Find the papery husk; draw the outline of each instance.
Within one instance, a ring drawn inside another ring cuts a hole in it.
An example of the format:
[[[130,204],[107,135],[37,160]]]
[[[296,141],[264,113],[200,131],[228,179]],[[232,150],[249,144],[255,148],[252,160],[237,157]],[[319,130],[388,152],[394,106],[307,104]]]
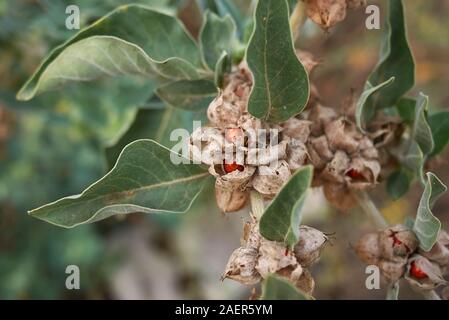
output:
[[[224,188],[217,182],[215,186],[215,191],[216,203],[220,210],[224,213],[234,212],[239,210],[243,208],[246,204],[249,198],[249,190],[242,191],[239,189],[231,190]]]

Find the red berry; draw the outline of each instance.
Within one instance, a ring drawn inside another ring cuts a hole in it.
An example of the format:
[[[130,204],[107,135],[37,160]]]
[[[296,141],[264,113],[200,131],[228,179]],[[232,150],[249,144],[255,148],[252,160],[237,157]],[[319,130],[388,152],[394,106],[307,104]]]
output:
[[[354,169],[350,169],[346,174],[348,176],[353,179],[359,179],[363,178],[363,175],[358,170]]]
[[[226,173],[230,173],[236,170],[242,171],[244,170],[244,166],[242,165],[240,165],[235,162],[234,162],[230,164],[224,163],[223,164],[223,168]]]
[[[414,260],[411,264],[410,270],[410,274],[415,278],[420,279],[424,279],[428,277],[428,275],[422,270],[417,266],[415,261]]]

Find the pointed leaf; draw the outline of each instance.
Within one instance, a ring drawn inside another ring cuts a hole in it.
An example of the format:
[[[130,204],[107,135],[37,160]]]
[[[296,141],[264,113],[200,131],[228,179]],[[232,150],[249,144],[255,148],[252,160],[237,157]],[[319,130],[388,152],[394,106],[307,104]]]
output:
[[[173,154],[170,150],[151,140],[138,140],[125,147],[120,155],[114,168],[101,179],[90,186],[82,194],[64,198],[28,212],[32,216],[58,226],[69,228],[101,220],[116,214],[125,214],[135,212],[157,213],[174,212],[184,212],[188,210],[194,200],[202,189],[204,183],[209,175],[204,169],[197,165],[191,164],[182,164],[176,165],[170,160]]]
[[[273,274],[268,276],[264,281],[262,287],[262,291],[261,300],[307,300],[311,299],[311,298],[292,285],[287,279],[277,276]]]
[[[218,60],[215,69],[214,81],[216,86],[219,88],[223,88],[225,74],[230,72],[231,70],[232,64],[231,57],[227,52],[223,51],[222,54]]]
[[[411,98],[401,98],[396,104],[396,108],[398,111],[399,115],[404,122],[408,125],[412,126],[414,121],[415,115],[416,100]]]
[[[118,141],[111,143],[105,150],[109,168],[113,167],[122,149],[131,142],[141,139],[151,139],[169,148],[170,148],[179,141],[170,141],[170,136],[172,131],[179,128],[184,128],[188,130],[193,130],[193,121],[200,121],[204,124],[207,120],[206,112],[191,112],[169,107],[157,110],[149,110],[143,109],[138,111],[132,123],[125,133],[120,137]]]
[[[376,109],[368,103],[369,98],[375,93],[380,90],[390,85],[396,80],[393,76],[384,82],[374,87],[371,82],[367,82],[365,86],[364,90],[362,94],[357,102],[356,109],[356,123],[358,127],[363,132],[369,120],[375,115]]]
[[[440,112],[429,116],[428,121],[429,125],[431,129],[434,142],[435,145],[431,155],[434,156],[442,152],[447,145],[449,141],[449,112],[445,111],[446,112]]]
[[[168,66],[163,68],[163,76],[179,78],[191,78],[196,76],[195,69],[201,66],[201,57],[198,47],[179,21],[174,17],[138,4],[134,5],[125,5],[118,8],[78,33],[73,37],[52,51],[33,75],[21,89],[16,97],[21,100],[28,100],[39,93],[55,87],[58,83],[58,72],[65,72],[64,67],[68,66],[72,69],[85,69],[89,68],[98,69],[92,62],[92,56],[87,62],[83,50],[79,46],[76,52],[71,52],[77,56],[73,57],[72,62],[76,62],[76,66],[70,66],[69,62],[65,62],[64,58],[66,49],[84,39],[95,36],[108,36],[122,40],[115,41],[113,46],[121,46],[115,50],[122,50],[124,46],[133,48],[132,52],[124,51],[121,58],[123,61],[129,58],[131,64],[145,55],[149,57],[144,62],[152,61],[162,65],[165,61]],[[109,60],[108,53],[100,51],[103,47],[97,51],[104,59],[105,65],[117,63]],[[47,77],[47,82],[52,82],[52,87],[42,86],[41,77]],[[58,63],[64,62],[61,66],[55,67],[55,61],[58,57]],[[83,79],[77,78],[72,80],[92,80],[89,76]],[[51,65],[53,70],[50,75],[46,71]],[[88,52],[92,55],[94,47]],[[136,64],[140,66],[141,62]],[[138,55],[137,51],[141,51]]]
[[[249,67],[254,77],[254,82],[248,104],[248,110],[255,117],[272,122],[280,122],[285,121],[302,111],[307,103],[309,95],[309,83],[308,76],[304,67],[298,59],[294,50],[289,22],[289,12],[286,0],[259,0],[257,6],[255,16],[255,26],[246,53],[246,59]]]
[[[169,105],[176,108],[194,111],[199,110],[205,110],[217,94],[217,89],[214,82],[207,80],[180,80],[166,84],[160,87],[156,90],[156,94]]]
[[[204,16],[203,26],[202,26],[199,37],[201,51],[204,64],[211,70],[215,70],[216,64],[222,55],[223,51],[231,55],[231,50],[234,43],[237,42],[236,35],[236,26],[231,16],[227,15],[222,18],[209,11],[207,11]]]
[[[415,66],[413,56],[407,40],[406,27],[403,4],[401,0],[388,0],[389,12],[382,45],[381,48],[380,61],[371,75],[368,81],[374,86],[384,82],[392,77],[395,77],[395,82],[378,93],[373,96],[368,103],[370,108],[377,109],[393,106],[402,96],[414,86],[415,78]]]
[[[402,164],[413,173],[414,177],[417,177],[424,185],[425,181],[423,170],[424,165],[425,161],[425,157],[422,151],[417,142],[413,140],[408,141],[409,146],[402,160]]]
[[[413,177],[413,175],[407,171],[404,167],[399,170],[395,171],[388,177],[387,184],[386,188],[388,193],[393,200],[397,200],[403,196],[407,193],[410,187]]]
[[[432,132],[427,121],[428,97],[421,93],[416,103],[414,120],[411,134],[410,138],[415,140],[418,144],[423,152],[424,156],[426,156],[431,153],[434,147]]]
[[[266,239],[274,241],[285,242],[289,247],[293,247],[297,243],[299,235],[300,219],[300,213],[308,190],[311,184],[313,173],[313,166],[305,166],[297,171],[288,181],[266,209],[260,220],[260,232]]]
[[[437,237],[441,227],[441,222],[433,214],[431,210],[436,201],[448,188],[441,182],[437,176],[430,172],[426,174],[427,182],[418,207],[415,223],[413,229],[419,240],[421,249],[425,251],[429,251],[437,240]]]

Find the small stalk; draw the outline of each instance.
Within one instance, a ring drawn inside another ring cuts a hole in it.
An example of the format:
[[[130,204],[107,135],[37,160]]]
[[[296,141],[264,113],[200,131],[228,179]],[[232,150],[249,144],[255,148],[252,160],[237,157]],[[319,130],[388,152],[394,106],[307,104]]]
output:
[[[260,193],[254,190],[252,190],[250,194],[251,205],[252,213],[257,221],[259,221],[263,214],[265,208],[264,201]]]
[[[370,216],[372,220],[376,223],[377,227],[381,229],[384,229],[388,227],[388,224],[382,215],[369,197],[367,193],[365,192],[354,192],[353,194],[359,205],[366,214]]]
[[[441,300],[440,296],[433,290],[429,291],[422,291],[422,294],[426,301],[427,300]]]
[[[302,0],[298,0],[296,5],[290,17],[290,26],[292,31],[294,43],[299,37],[299,30],[306,20],[306,8],[305,4]]]

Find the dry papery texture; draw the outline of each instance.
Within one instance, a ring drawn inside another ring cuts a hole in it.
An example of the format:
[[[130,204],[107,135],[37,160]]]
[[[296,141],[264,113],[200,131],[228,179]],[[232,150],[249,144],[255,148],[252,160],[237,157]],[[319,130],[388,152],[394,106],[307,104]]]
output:
[[[426,291],[433,290],[440,286],[447,286],[447,282],[442,276],[447,273],[449,265],[449,236],[447,232],[443,230],[439,233],[437,242],[429,252],[425,252],[418,248],[419,243],[417,238],[413,232],[402,225],[396,225],[378,232],[374,232],[366,234],[361,238],[355,247],[355,249],[360,259],[367,264],[372,265],[377,265],[381,272],[388,282],[392,283],[397,282],[400,278],[405,278],[412,288],[418,291]]]
[[[308,17],[321,27],[326,30],[333,26],[342,21],[346,18],[347,10],[350,9],[358,9],[366,5],[366,0],[302,0],[306,5],[306,13]]]
[[[247,285],[255,285],[268,276],[274,273],[286,278],[294,285],[305,293],[311,296],[314,289],[315,283],[308,269],[311,266],[318,261],[322,250],[328,241],[328,237],[320,231],[307,226],[300,226],[300,234],[298,243],[295,245],[294,250],[290,250],[282,243],[267,240],[260,235],[259,230],[258,223],[254,217],[250,222],[245,222],[241,246],[235,250],[231,255],[222,278],[229,278]]]
[[[388,168],[392,160],[388,150],[398,143],[401,127],[398,120],[393,118],[376,118],[370,125],[369,134],[363,134],[357,128],[354,122],[355,98],[351,94],[341,105],[339,110],[321,105],[318,93],[312,84],[311,96],[305,111],[283,123],[277,124],[269,123],[253,117],[247,110],[247,106],[252,84],[252,76],[244,61],[226,77],[224,88],[210,104],[207,112],[210,122],[209,126],[199,128],[192,133],[189,148],[191,158],[209,166],[209,171],[216,179],[216,197],[219,208],[224,212],[232,212],[241,209],[247,202],[249,189],[254,189],[268,199],[273,198],[296,170],[307,164],[312,164],[314,168],[314,186],[323,186],[325,197],[337,208],[344,210],[356,205],[352,193],[376,186],[381,176],[386,176],[382,172],[382,167]],[[310,75],[318,63],[309,52],[296,51]],[[231,159],[225,159],[226,152],[235,156]]]

